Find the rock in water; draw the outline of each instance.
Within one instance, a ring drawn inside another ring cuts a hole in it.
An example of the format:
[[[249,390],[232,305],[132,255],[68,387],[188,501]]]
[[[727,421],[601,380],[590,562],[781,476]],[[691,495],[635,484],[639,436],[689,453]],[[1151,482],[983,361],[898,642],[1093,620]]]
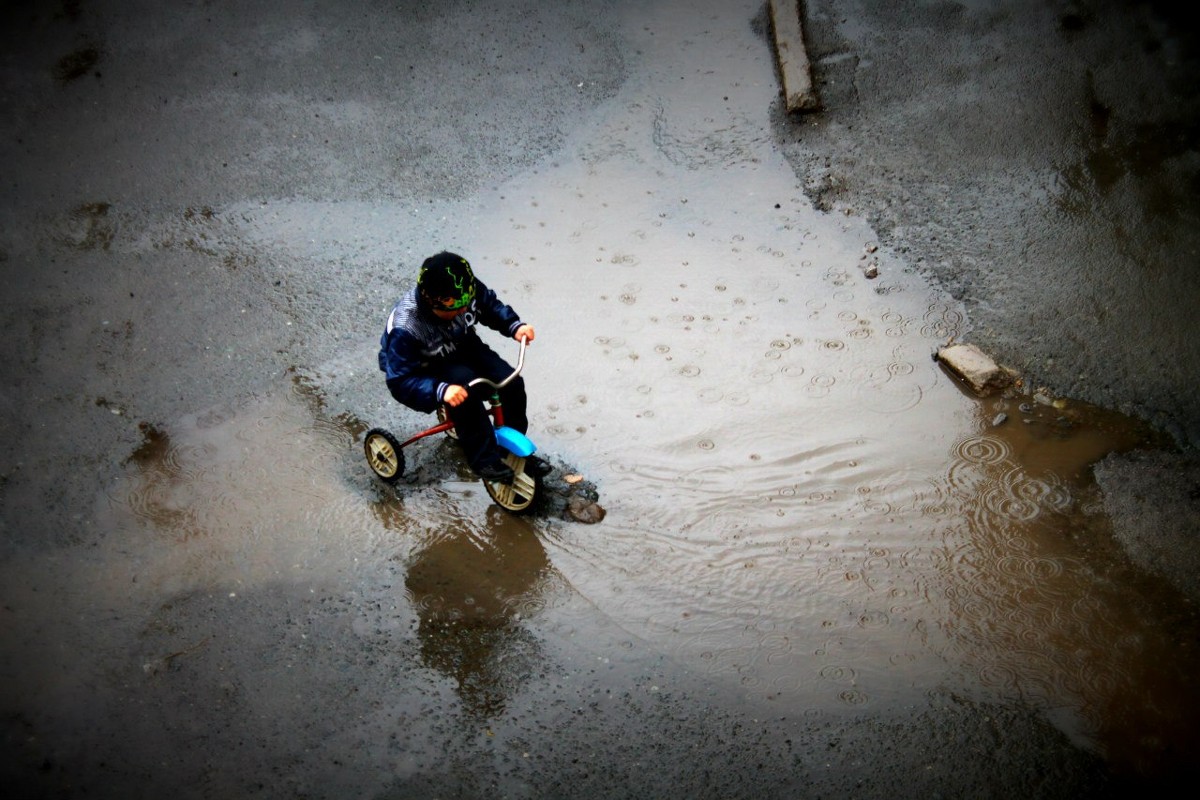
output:
[[[599,504],[585,497],[578,495],[574,495],[568,500],[567,512],[571,519],[586,524],[596,524],[604,519],[606,512]]]
[[[1014,377],[1010,371],[1000,366],[976,346],[971,344],[954,344],[939,349],[935,358],[952,373],[967,383],[976,394],[984,396],[1006,388],[1013,383]]]

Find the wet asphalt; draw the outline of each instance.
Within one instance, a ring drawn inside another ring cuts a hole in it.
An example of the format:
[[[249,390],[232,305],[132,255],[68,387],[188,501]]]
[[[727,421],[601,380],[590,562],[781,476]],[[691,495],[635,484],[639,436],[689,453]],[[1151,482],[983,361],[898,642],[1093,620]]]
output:
[[[3,593],[3,781],[13,797],[886,797],[1112,797],[1177,775],[1121,774],[1035,711],[935,692],[913,708],[877,714],[785,713],[694,674],[579,605],[558,609],[556,628],[525,629],[502,613],[467,638],[487,642],[519,685],[487,684],[464,710],[449,677],[428,670],[453,637],[423,635],[439,616],[396,608],[396,591],[421,596],[420,574],[395,563],[365,578],[345,552],[321,551],[330,567],[303,581],[257,574],[243,591],[136,585],[138,549],[108,550],[107,498],[168,428],[220,429],[284,381],[343,439],[386,406],[362,377],[399,264],[412,264],[445,234],[480,227],[476,199],[546,165],[623,86],[636,85],[656,34],[682,17],[738,26],[768,52],[763,5],[602,3],[298,4],[198,4],[168,11],[152,4],[67,2],[4,10],[0,273],[4,284],[0,558],[9,577]],[[1193,453],[1200,413],[1187,382],[1200,357],[1191,339],[1195,256],[1194,51],[1190,37],[1153,7],[1096,4],[806,3],[808,45],[824,111],[792,120],[775,107],[771,135],[794,168],[797,193],[827,213],[866,221],[885,243],[881,267],[923,273],[968,309],[969,337],[1020,369],[1031,383],[1145,418],[1173,437],[1180,451],[1113,457],[1100,468],[1108,508],[1133,555],[1191,597],[1197,495]],[[511,528],[506,546],[525,565],[547,561],[533,530]],[[671,157],[705,163],[704,140],[659,140]],[[306,251],[301,243],[317,229],[328,246]],[[421,550],[417,564],[462,557]],[[313,391],[307,376],[318,366],[329,382]],[[167,462],[164,481],[187,471]]]

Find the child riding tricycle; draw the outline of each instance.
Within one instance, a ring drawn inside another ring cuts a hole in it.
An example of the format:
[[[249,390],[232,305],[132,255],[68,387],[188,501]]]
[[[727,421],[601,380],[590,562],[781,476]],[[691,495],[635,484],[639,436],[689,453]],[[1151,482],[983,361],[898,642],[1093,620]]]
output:
[[[393,483],[404,473],[404,448],[419,440],[442,431],[456,438],[470,467],[482,479],[490,496],[501,506],[516,513],[531,510],[542,477],[550,473],[550,466],[533,454],[536,448],[524,434],[527,428],[525,384],[520,377],[526,348],[535,338],[533,327],[521,321],[516,312],[476,279],[468,262],[456,254],[443,252],[424,260],[416,286],[404,295],[390,312],[381,341],[379,364],[393,398],[416,411],[437,412],[440,423],[400,443],[382,427],[370,430],[364,440],[365,455],[373,471],[386,482]],[[482,341],[474,329],[478,322],[520,342],[519,360],[515,370]]]

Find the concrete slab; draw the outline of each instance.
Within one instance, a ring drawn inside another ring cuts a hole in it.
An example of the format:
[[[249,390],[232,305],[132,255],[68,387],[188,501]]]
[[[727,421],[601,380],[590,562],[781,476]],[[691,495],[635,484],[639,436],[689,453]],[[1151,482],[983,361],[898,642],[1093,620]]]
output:
[[[999,365],[974,344],[954,344],[939,349],[936,356],[938,361],[952,373],[961,379],[978,395],[984,396],[1003,389],[1012,384],[1013,378],[1011,373]]]

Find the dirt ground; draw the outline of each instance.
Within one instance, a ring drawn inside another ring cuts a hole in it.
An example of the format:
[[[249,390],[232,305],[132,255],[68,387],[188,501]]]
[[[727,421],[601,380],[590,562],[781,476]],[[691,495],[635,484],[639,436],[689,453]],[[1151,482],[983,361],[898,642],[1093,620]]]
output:
[[[1104,508],[1133,563],[1197,601],[1200,405],[1187,382],[1200,368],[1195,332],[1197,64],[1194,36],[1167,4],[1110,2],[805,2],[806,37],[823,111],[789,120],[772,83],[767,9],[760,2],[603,2],[185,3],[66,1],[5,6],[0,15],[0,283],[1,425],[0,496],[0,778],[8,797],[1009,797],[1114,797],[1192,776],[1189,738],[1162,734],[1165,768],[1115,763],[1055,725],[1056,710],[966,696],[946,682],[901,704],[844,710],[784,705],[698,673],[597,609],[595,598],[571,589],[558,562],[588,552],[573,528],[501,520],[439,449],[415,466],[414,482],[435,478],[444,492],[396,499],[365,476],[355,444],[368,423],[390,409],[373,368],[381,310],[404,284],[398,272],[448,240],[485,242],[497,229],[535,238],[554,213],[519,194],[533,177],[572,172],[556,199],[579,201],[606,163],[629,159],[628,186],[653,173],[632,141],[642,141],[672,178],[670,211],[638,216],[651,191],[596,188],[629,241],[648,238],[655,220],[703,230],[742,186],[704,186],[729,163],[749,172],[767,151],[787,158],[754,200],[857,257],[869,233],[892,286],[930,285],[966,310],[957,336],[979,344],[1048,392],[1119,410],[1168,434],[1176,448],[1110,456],[1096,469]],[[538,269],[565,246],[557,234],[518,252],[529,278],[497,254],[489,265],[554,328],[581,314],[572,302],[607,279],[597,319],[658,289],[653,261],[623,263],[601,213],[572,226],[628,277],[556,282]],[[543,418],[572,461],[591,454],[572,415],[604,389],[561,387],[542,377]],[[542,374],[573,374],[589,356],[545,337]],[[608,569],[618,593],[639,549]],[[618,429],[625,418],[609,408],[595,418]],[[651,602],[630,582],[628,604]]]

